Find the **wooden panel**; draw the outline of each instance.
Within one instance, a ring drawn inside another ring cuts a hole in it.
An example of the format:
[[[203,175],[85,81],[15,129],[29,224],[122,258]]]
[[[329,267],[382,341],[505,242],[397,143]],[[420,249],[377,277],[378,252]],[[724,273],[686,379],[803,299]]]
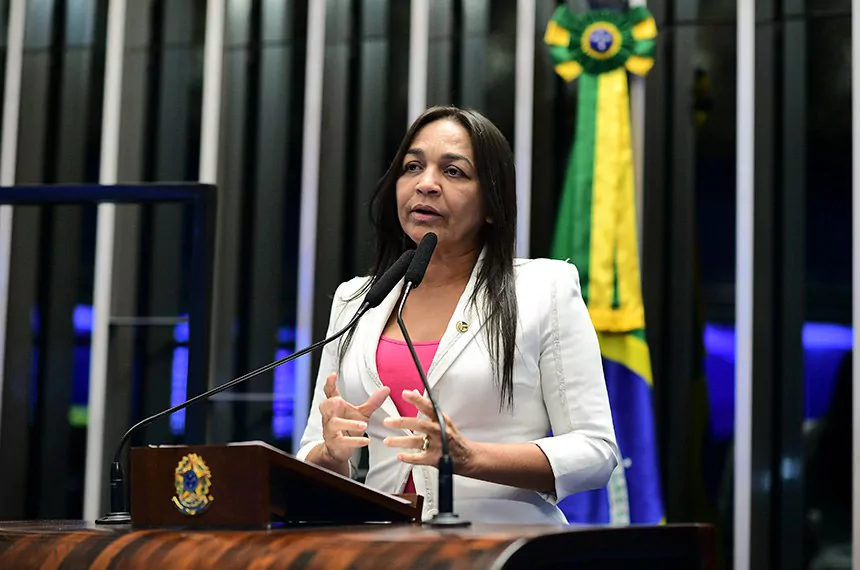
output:
[[[195,526],[200,523],[212,526],[246,526],[267,527],[269,522],[269,494],[267,466],[255,447],[240,447],[231,449],[229,453],[223,452],[224,447],[214,446],[210,449],[191,449],[186,447],[134,449],[132,453],[131,496],[132,519],[135,526]],[[210,495],[213,499],[206,511],[196,516],[184,515],[172,502],[176,495],[174,484],[175,471],[180,460],[188,453],[197,453],[206,463],[212,473]]]
[[[133,448],[131,456],[131,511],[133,524],[138,527],[167,526],[210,527],[244,527],[267,528],[273,514],[276,521],[351,524],[367,522],[408,522],[420,519],[420,511],[412,498],[399,499],[373,490],[350,479],[299,460],[262,442],[251,442],[242,444]],[[200,456],[210,469],[212,502],[206,511],[196,516],[185,515],[173,504],[175,470],[183,456],[194,453]]]
[[[403,525],[259,531],[208,531],[132,530],[127,527],[100,529],[78,522],[23,522],[19,523],[0,523],[0,567],[24,570],[39,568],[169,568],[179,570],[190,568],[301,568],[308,569],[446,568],[450,569],[521,568],[532,570],[563,567],[613,569],[617,568],[714,569],[714,536],[711,526],[673,525],[648,527],[484,526],[441,532],[415,525]]]

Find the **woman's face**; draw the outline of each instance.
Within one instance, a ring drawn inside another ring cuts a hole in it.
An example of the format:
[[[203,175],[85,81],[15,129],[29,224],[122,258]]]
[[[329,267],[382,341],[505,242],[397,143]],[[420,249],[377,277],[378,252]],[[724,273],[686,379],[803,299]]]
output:
[[[396,193],[398,215],[403,231],[417,244],[430,230],[438,235],[438,250],[454,253],[471,250],[479,246],[481,229],[486,219],[471,141],[467,131],[456,122],[448,119],[440,119],[425,126],[417,133],[404,157],[400,176],[397,182]]]

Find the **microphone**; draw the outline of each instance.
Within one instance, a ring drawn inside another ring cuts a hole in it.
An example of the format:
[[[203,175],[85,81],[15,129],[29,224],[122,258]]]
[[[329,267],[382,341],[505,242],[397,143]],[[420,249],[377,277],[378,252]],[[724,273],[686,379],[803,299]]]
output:
[[[441,454],[438,466],[439,476],[438,480],[439,512],[426,524],[438,527],[459,527],[470,526],[472,522],[460,518],[453,510],[453,483],[454,465],[450,456],[445,419],[430,388],[427,378],[402,318],[403,311],[407,297],[411,291],[419,286],[425,275],[438,239],[435,233],[427,232],[416,249],[415,255],[404,276],[404,289],[397,310],[397,322],[406,342],[440,427],[441,434]]]
[[[126,503],[126,491],[121,460],[121,452],[132,434],[158,419],[171,414],[233,387],[245,381],[276,368],[313,351],[337,339],[351,329],[366,312],[380,304],[403,277],[411,264],[416,250],[406,250],[385,273],[373,282],[362,305],[347,325],[330,336],[286,357],[261,367],[244,375],[144,419],[131,427],[122,437],[117,447],[110,470],[110,513],[96,520],[96,524],[108,525],[131,524],[130,513]]]

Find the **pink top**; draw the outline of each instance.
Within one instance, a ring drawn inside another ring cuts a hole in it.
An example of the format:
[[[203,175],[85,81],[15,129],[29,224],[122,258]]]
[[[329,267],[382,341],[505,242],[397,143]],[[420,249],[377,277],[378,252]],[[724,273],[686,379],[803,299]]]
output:
[[[402,394],[403,390],[417,390],[424,394],[423,384],[416,369],[406,342],[382,336],[378,345],[376,357],[377,365],[380,381],[391,389],[390,396],[401,416],[406,417],[417,417],[417,409],[410,403],[404,400]],[[426,373],[431,364],[439,345],[439,341],[413,342],[414,347],[423,368]],[[411,473],[403,492],[408,493],[416,493]]]

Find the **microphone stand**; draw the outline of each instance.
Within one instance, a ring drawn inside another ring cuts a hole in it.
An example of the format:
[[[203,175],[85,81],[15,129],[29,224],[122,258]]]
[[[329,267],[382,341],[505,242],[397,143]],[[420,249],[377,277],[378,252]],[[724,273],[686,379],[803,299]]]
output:
[[[472,522],[460,518],[453,510],[453,485],[454,465],[450,455],[446,421],[433,395],[424,371],[402,318],[402,314],[406,300],[413,287],[411,280],[405,286],[403,294],[397,308],[396,320],[408,347],[440,427],[441,449],[441,454],[438,466],[438,479],[439,511],[426,525],[437,527],[461,527],[470,526]]]
[[[113,525],[130,524],[131,520],[126,498],[126,490],[121,459],[122,450],[132,434],[141,428],[146,426],[158,419],[183,409],[193,404],[229,389],[251,378],[272,370],[286,363],[305,355],[338,338],[348,331],[371,307],[370,303],[365,302],[346,326],[330,337],[320,340],[302,350],[260,368],[194,397],[186,401],[142,420],[125,432],[117,447],[110,470],[110,512],[104,516],[96,520],[96,524],[105,525]]]

